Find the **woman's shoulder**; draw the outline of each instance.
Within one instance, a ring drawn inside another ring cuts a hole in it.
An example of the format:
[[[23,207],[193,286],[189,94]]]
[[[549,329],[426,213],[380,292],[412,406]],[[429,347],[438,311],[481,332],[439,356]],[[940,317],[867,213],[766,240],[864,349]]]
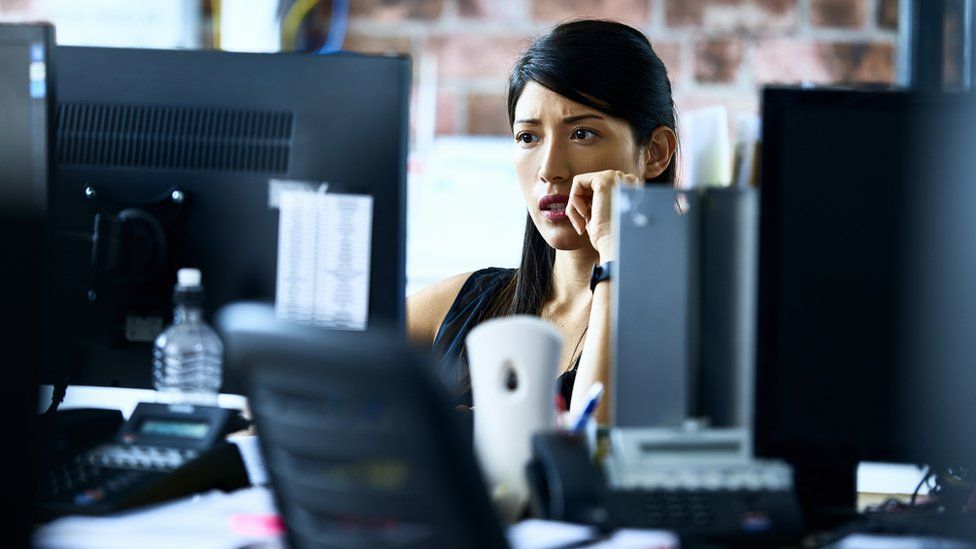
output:
[[[408,297],[408,303],[412,302],[418,304],[430,305],[447,301],[448,307],[455,297],[470,277],[478,271],[461,273],[430,285],[420,290]]]
[[[508,279],[515,270],[508,268],[490,267],[453,276],[433,284],[411,295],[408,299],[419,303],[433,302],[442,303],[446,301],[448,308],[460,294],[470,291],[481,291]]]
[[[456,301],[472,293],[479,293],[488,290],[510,275],[515,270],[491,267],[453,276],[426,287],[407,298],[407,315],[408,335],[412,341],[428,345],[432,343],[441,324]]]
[[[481,291],[495,286],[510,279],[516,270],[512,268],[489,267],[469,273],[464,286],[474,291]],[[467,289],[463,287],[460,289]]]

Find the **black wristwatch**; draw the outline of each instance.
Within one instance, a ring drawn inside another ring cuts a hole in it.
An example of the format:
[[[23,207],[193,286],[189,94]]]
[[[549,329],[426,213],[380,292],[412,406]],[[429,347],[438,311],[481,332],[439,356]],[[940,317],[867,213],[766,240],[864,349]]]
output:
[[[614,267],[615,262],[611,260],[601,264],[594,265],[591,275],[590,282],[590,287],[591,291],[594,291],[598,283],[606,280],[610,280]]]

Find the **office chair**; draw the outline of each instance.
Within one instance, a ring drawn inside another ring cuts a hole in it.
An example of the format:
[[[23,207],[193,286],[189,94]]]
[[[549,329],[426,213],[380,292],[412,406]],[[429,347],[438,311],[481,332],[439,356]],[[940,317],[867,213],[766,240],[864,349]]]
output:
[[[228,369],[243,369],[250,381],[249,399],[277,506],[286,526],[288,541],[292,547],[506,547],[501,525],[491,505],[470,444],[465,444],[456,414],[433,374],[434,369],[392,334],[333,331],[276,322],[270,306],[235,304],[221,310],[216,323],[224,338]]]

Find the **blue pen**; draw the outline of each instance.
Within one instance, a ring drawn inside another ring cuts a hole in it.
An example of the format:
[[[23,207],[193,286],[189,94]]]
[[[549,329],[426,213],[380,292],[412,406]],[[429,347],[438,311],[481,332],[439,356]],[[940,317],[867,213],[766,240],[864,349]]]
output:
[[[572,434],[582,434],[586,424],[595,411],[603,392],[603,384],[599,382],[595,382],[591,387],[588,393],[587,402],[575,425],[572,430]]]

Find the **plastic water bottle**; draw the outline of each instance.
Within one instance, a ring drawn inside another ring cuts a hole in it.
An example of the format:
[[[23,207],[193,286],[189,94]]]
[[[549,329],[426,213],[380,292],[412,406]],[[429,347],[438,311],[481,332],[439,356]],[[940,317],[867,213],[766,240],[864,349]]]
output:
[[[173,293],[174,311],[174,321],[155,339],[153,355],[153,381],[160,400],[164,402],[216,406],[218,393],[222,382],[222,363],[223,345],[215,331],[203,320],[202,311],[204,293],[201,283],[201,272],[197,269],[179,269],[178,282]]]

